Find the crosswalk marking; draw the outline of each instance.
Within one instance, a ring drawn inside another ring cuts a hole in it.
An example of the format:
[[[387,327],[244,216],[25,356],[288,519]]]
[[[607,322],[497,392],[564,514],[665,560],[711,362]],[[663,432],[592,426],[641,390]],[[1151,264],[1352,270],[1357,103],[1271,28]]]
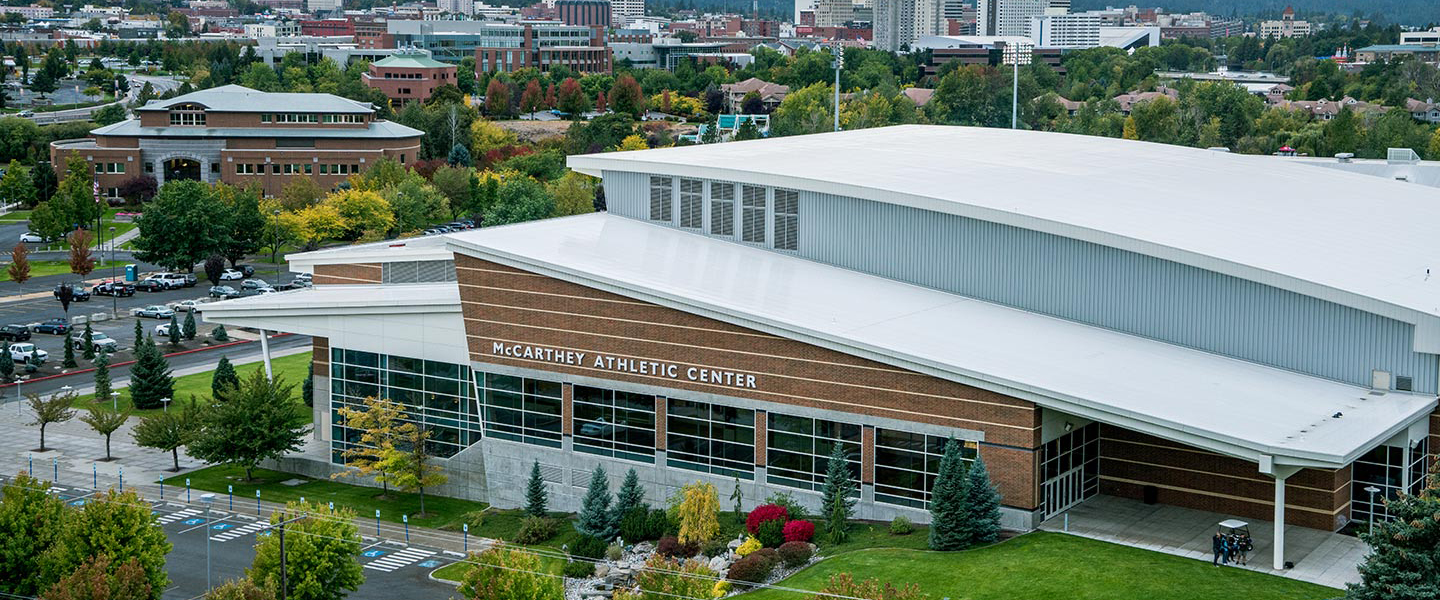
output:
[[[390,572],[436,554],[435,552],[413,548],[407,548],[371,561],[363,567],[383,572]]]
[[[195,509],[185,509],[180,511],[157,517],[156,522],[162,525],[169,524],[179,520],[185,519],[202,513],[202,511]]]
[[[234,529],[226,530],[211,537],[212,541],[225,542],[261,530],[268,526],[268,522],[256,521]]]

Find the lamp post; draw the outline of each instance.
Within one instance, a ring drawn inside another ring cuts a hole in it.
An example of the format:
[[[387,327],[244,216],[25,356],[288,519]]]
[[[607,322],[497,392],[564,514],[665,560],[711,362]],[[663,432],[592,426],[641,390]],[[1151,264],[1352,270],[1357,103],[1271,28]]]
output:
[[[201,500],[205,507],[205,516],[204,525],[202,529],[207,538],[206,549],[206,563],[207,589],[211,589],[211,563],[210,536],[209,532],[210,528],[210,510],[215,498],[215,494],[211,493],[201,494]]]
[[[112,224],[109,228],[111,236],[110,250],[111,256],[111,265],[112,276],[110,281],[112,300],[112,319],[118,318],[118,297],[119,293],[116,289],[116,255],[115,232],[116,228]]]
[[[119,391],[112,391],[110,395],[111,395],[112,399],[112,410],[118,411],[118,401]]]
[[[168,405],[172,402],[171,398],[166,397],[161,399],[162,405],[162,411],[168,414]]]
[[[275,279],[278,285],[279,279],[279,269],[277,260],[279,239],[279,228],[278,217],[281,212],[279,209],[273,209],[271,212],[272,217],[270,226],[272,237],[272,265],[275,265],[276,271]]]
[[[842,45],[837,42],[833,47],[835,78],[833,99],[833,131],[840,131],[840,126],[839,88],[840,82],[840,74],[844,62]]]
[[[1362,489],[1369,494],[1369,533],[1373,534],[1373,528],[1375,508],[1375,495],[1382,490],[1372,485]]]

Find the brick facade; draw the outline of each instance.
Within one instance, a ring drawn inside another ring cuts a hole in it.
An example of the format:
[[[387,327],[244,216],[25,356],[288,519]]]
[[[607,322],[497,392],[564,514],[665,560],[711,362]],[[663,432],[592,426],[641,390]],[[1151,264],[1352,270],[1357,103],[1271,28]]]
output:
[[[378,263],[357,263],[353,264],[341,264],[317,265],[314,270],[313,277],[313,284],[317,285],[336,284],[377,284],[382,282],[382,266]]]
[[[896,368],[845,354],[458,254],[457,273],[472,360],[548,371],[726,395],[779,404],[831,410],[982,431],[987,442],[1000,445],[986,448],[986,457],[998,461],[991,471],[1007,506],[1031,510],[1037,506],[1036,454],[1032,449],[1039,444],[1040,410],[1030,402]],[[496,343],[531,345],[677,364],[682,370],[690,367],[725,370],[755,377],[754,388],[732,386],[550,362],[494,354],[491,347]]]
[[[1100,442],[1100,493],[1143,500],[1146,487],[1153,487],[1160,503],[1264,520],[1273,518],[1274,480],[1260,472],[1256,463],[1201,450],[1140,433],[1102,424]],[[1343,525],[1342,519],[1348,517],[1351,475],[1349,467],[1337,470],[1303,469],[1286,480],[1287,523],[1323,530],[1335,530]]]
[[[330,351],[328,338],[322,337],[312,337],[312,364],[314,371],[314,376],[318,378],[328,378],[330,374]]]

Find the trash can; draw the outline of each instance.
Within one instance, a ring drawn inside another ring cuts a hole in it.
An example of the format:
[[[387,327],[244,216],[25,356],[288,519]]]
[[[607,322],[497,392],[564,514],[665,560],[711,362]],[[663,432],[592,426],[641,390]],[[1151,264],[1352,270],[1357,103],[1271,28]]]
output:
[[[127,264],[125,267],[125,281],[132,283],[137,281],[137,265],[133,264]]]

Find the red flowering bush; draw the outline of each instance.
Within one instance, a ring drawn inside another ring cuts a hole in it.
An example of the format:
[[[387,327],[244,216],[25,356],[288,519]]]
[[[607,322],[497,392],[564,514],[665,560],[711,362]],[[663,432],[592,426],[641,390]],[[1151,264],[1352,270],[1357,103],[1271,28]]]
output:
[[[773,504],[765,504],[757,507],[751,511],[747,517],[746,524],[746,528],[749,533],[753,535],[757,534],[761,524],[765,522],[775,520],[788,521],[789,517],[788,511],[785,507]]]
[[[814,523],[802,520],[792,520],[785,524],[783,531],[784,538],[786,542],[808,542],[812,539],[815,529]]]

